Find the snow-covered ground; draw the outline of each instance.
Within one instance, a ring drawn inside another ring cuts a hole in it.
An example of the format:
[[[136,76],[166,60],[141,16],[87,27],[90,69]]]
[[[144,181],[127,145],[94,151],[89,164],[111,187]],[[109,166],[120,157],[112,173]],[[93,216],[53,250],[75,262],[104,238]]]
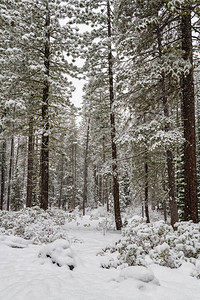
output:
[[[200,300],[200,280],[190,276],[192,265],[188,263],[183,264],[179,269],[172,269],[153,264],[150,265],[148,271],[143,267],[131,267],[122,270],[113,268],[109,269],[104,269],[99,266],[104,257],[95,255],[101,251],[104,247],[119,239],[120,233],[113,231],[107,231],[105,235],[99,230],[78,225],[72,222],[65,226],[71,245],[76,267],[71,271],[65,266],[59,267],[55,264],[51,263],[50,259],[45,259],[38,256],[43,246],[30,244],[23,247],[23,240],[16,240],[12,237],[8,239],[0,239],[0,300],[112,300],[191,300]]]

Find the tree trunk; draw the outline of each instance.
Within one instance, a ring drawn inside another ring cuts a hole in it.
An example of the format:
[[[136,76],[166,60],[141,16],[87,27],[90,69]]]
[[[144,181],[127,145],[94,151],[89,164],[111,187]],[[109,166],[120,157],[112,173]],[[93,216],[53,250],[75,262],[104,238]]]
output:
[[[98,181],[98,167],[95,163],[94,168],[94,176],[93,174],[94,178],[94,186],[95,194],[94,192],[95,198],[96,199],[94,199],[97,205],[98,203],[99,196]]]
[[[163,203],[163,209],[164,217],[164,221],[167,222],[167,213],[166,200],[164,200]]]
[[[17,170],[19,157],[20,142],[20,137],[18,137],[17,146],[16,154],[14,167],[15,169],[16,170]]]
[[[1,164],[1,195],[0,206],[0,210],[3,210],[4,199],[5,189],[5,181],[6,165],[6,141],[3,141],[2,147]]]
[[[167,166],[168,176],[169,197],[170,207],[171,221],[171,225],[174,226],[174,225],[178,220],[178,209],[175,194],[176,189],[175,188],[175,173],[173,161],[174,161],[173,154],[171,150],[167,150],[166,153]],[[165,118],[169,118],[169,107],[166,94],[165,77],[165,75],[163,71],[162,73],[161,84],[162,98],[164,114]],[[161,59],[162,55],[162,50],[161,35],[159,29],[157,33],[158,37],[158,42],[159,56]],[[169,124],[165,125],[165,130],[167,133],[170,129]]]
[[[185,220],[191,220],[196,223],[198,222],[198,211],[197,188],[196,159],[196,148],[195,125],[195,108],[194,91],[193,68],[192,41],[192,37],[191,16],[190,8],[188,5],[183,11],[181,19],[182,43],[183,57],[185,61],[189,61],[192,66],[188,74],[183,74],[182,83],[182,108],[184,131],[184,136],[185,140],[184,147],[184,169],[185,191],[184,198],[185,206],[184,215]]]
[[[105,197],[107,212],[109,212],[110,211],[109,202],[108,187],[108,180],[106,180],[105,183]]]
[[[75,209],[76,205],[76,142],[73,142],[72,147],[72,177],[73,181],[72,186],[73,186],[72,195],[72,208]]]
[[[48,4],[48,0],[46,3],[46,7],[47,11],[46,10],[45,32],[46,30],[45,39],[46,37],[45,50],[44,59],[45,73],[44,71],[45,76],[43,92],[42,116],[43,130],[42,136],[41,155],[41,161],[40,165],[41,173],[41,194],[40,205],[42,209],[46,210],[48,207],[48,195],[49,173],[49,114],[48,110],[49,100],[49,82],[50,60],[50,16]]]
[[[63,153],[61,159],[61,163],[60,178],[60,189],[58,203],[58,208],[60,209],[62,205],[62,200],[63,188],[63,184],[64,170],[63,165],[64,167],[64,155]]]
[[[89,123],[90,125],[90,119],[88,122],[86,138],[85,151],[84,168],[84,179],[83,196],[83,215],[85,215],[85,206],[87,202],[87,192],[88,176],[88,156],[89,140],[89,132],[90,128]]]
[[[122,223],[120,210],[119,195],[119,182],[118,177],[117,156],[117,149],[115,141],[116,132],[115,119],[115,115],[113,111],[114,95],[113,73],[113,60],[112,53],[111,40],[109,43],[108,64],[109,85],[110,99],[110,117],[111,133],[111,137],[112,159],[112,165],[113,187],[114,208],[115,216],[116,229],[121,231]],[[108,37],[110,40],[112,36],[111,27],[111,17],[110,2],[111,1],[107,0],[107,11],[108,33]]]
[[[150,223],[149,211],[148,204],[149,200],[148,202],[149,198],[148,200],[149,190],[149,181],[148,176],[149,178],[148,171],[148,164],[149,163],[145,162],[145,167],[144,165],[145,169],[145,200],[144,204],[145,212],[146,219],[146,223]]]
[[[11,139],[10,154],[9,173],[8,178],[8,183],[7,200],[7,209],[9,212],[10,207],[10,203],[11,191],[12,173],[13,167],[14,151],[14,138],[12,135]]]
[[[33,118],[31,117],[29,121],[29,129],[28,146],[28,159],[27,176],[27,185],[26,202],[26,207],[31,207],[32,205],[33,186],[33,162],[34,150],[33,133]]]

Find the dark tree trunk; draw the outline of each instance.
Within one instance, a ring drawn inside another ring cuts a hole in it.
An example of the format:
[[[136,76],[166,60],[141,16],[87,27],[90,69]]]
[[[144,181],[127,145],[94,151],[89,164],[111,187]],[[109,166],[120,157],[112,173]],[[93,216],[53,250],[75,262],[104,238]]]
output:
[[[185,207],[184,214],[185,212],[185,220],[191,220],[196,223],[198,222],[198,212],[197,189],[196,159],[196,148],[195,125],[195,108],[194,91],[193,72],[193,68],[192,66],[188,75],[183,74],[182,83],[182,111],[183,115],[184,135],[185,140],[184,147],[184,169],[185,191],[184,197]],[[183,57],[185,61],[189,61],[193,67],[192,45],[192,35],[191,18],[190,7],[186,7],[183,11],[181,19],[182,43]]]
[[[14,139],[13,135],[11,139],[10,154],[9,171],[8,179],[8,183],[7,200],[7,209],[9,212],[10,207],[10,203],[11,191],[12,173],[13,167],[14,151]]]
[[[99,201],[102,205],[103,204],[103,200],[102,185],[102,176],[103,175],[99,174],[98,179],[99,193]]]
[[[5,181],[6,165],[6,141],[3,141],[2,147],[1,164],[1,195],[0,206],[0,210],[3,210],[4,199],[5,189]]]
[[[84,179],[83,196],[83,215],[85,215],[85,206],[87,202],[87,192],[88,176],[88,156],[89,140],[89,134],[90,126],[89,128],[90,119],[88,122],[86,138],[85,149],[84,167]]]
[[[173,161],[174,161],[173,154],[171,150],[167,150],[166,153],[167,166],[168,176],[169,197],[170,207],[171,221],[171,225],[174,226],[174,225],[178,220],[178,210],[175,193],[176,193],[175,182],[175,173]],[[162,98],[164,114],[165,117],[169,118],[169,107],[167,99],[165,81],[165,76],[164,72],[162,73],[161,84]],[[157,33],[158,37],[158,42],[159,56],[161,59],[162,55],[162,50],[161,35],[159,29]],[[170,129],[169,124],[165,125],[165,130],[167,133]]]
[[[31,117],[29,121],[29,129],[28,146],[28,160],[27,177],[27,186],[26,203],[26,207],[31,207],[32,205],[33,186],[33,164],[34,148],[34,144],[33,139],[34,141],[33,134],[33,118]]]
[[[42,136],[41,155],[41,162],[40,166],[41,172],[41,184],[40,205],[42,209],[46,210],[48,207],[48,198],[49,170],[49,114],[48,110],[49,100],[49,82],[50,60],[50,16],[48,4],[48,0],[46,3],[47,7],[46,8],[46,15],[45,30],[46,32],[45,37],[46,41],[45,46],[44,60],[45,72],[45,76],[43,92],[42,116],[43,130]]]
[[[164,221],[167,222],[167,211],[166,202],[164,199],[163,203],[163,207],[164,217]]]
[[[60,178],[60,189],[58,203],[58,208],[61,208],[62,204],[62,199],[63,189],[63,185],[64,169],[64,155],[63,153],[61,159],[61,163]]]
[[[149,198],[148,200],[149,196],[148,198],[149,192],[149,179],[148,168],[148,164],[146,161],[144,168],[145,166],[145,200],[144,204],[145,212],[146,219],[146,223],[150,223],[149,210],[148,206],[149,202],[148,204],[149,200],[148,202]]]
[[[99,197],[99,193],[98,178],[98,166],[96,165],[94,165],[94,177],[95,191],[95,202],[98,203]]]
[[[75,209],[76,205],[76,154],[77,156],[76,151],[77,153],[76,147],[76,143],[75,141],[72,145],[72,178],[73,182],[72,184],[73,188],[72,193],[72,208]]]
[[[144,205],[142,203],[142,218],[144,218]]]
[[[119,182],[118,178],[117,157],[117,149],[115,141],[116,132],[115,123],[115,115],[113,111],[114,95],[113,73],[113,61],[112,52],[111,41],[109,42],[108,65],[109,84],[110,100],[110,115],[111,133],[111,137],[112,159],[113,189],[114,207],[115,217],[116,229],[121,231],[122,223],[120,210],[119,195]],[[108,32],[108,36],[109,40],[112,36],[111,25],[111,17],[110,2],[111,1],[107,0],[107,12]]]

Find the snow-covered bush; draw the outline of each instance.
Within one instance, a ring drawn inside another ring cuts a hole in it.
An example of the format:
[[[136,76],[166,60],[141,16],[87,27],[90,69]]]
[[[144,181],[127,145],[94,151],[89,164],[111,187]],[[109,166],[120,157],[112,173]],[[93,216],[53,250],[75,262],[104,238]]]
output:
[[[195,264],[195,267],[191,274],[192,277],[197,277],[195,278],[200,279],[200,260],[197,260]]]
[[[72,250],[70,247],[69,240],[59,239],[47,245],[43,246],[38,255],[38,257],[39,257],[43,259],[50,259],[53,264],[55,264],[60,267],[65,266],[66,266],[71,270],[73,270],[75,266],[75,264],[74,255]]]
[[[65,239],[67,237],[66,232],[63,228],[67,218],[67,214],[61,210],[55,209],[50,209],[46,211],[41,210],[39,207],[35,207],[31,208],[27,208],[20,211],[14,212],[0,211],[0,226],[2,229],[2,234],[13,235],[21,237],[27,239],[32,240],[32,242],[36,244],[45,243],[51,242],[57,239],[63,238]]]
[[[177,237],[175,241],[174,242],[174,247],[175,247],[177,251],[182,251],[185,257],[190,259],[191,263],[193,260],[193,258],[198,259],[200,259],[200,223],[196,224],[192,223],[192,221],[188,221],[190,222],[180,222],[175,224],[177,229],[176,233]]]
[[[111,247],[104,249],[101,255],[105,254],[109,257],[107,263],[103,262],[102,267],[116,267],[122,264],[126,264],[129,266],[142,265],[146,265],[145,257],[148,255],[152,261],[158,264],[172,268],[177,268],[185,261],[195,263],[198,258],[200,258],[200,224],[194,224],[191,222],[181,222],[176,224],[177,229],[175,232],[172,227],[162,221],[146,224],[142,218],[138,217],[134,217],[129,221],[127,225],[122,231],[122,238]]]
[[[162,266],[167,266],[171,268],[178,268],[181,264],[181,260],[179,259],[183,256],[181,255],[179,258],[178,253],[169,248],[171,247],[165,242],[161,245],[159,245],[154,248],[156,249],[151,250],[149,254],[151,259],[158,264]]]

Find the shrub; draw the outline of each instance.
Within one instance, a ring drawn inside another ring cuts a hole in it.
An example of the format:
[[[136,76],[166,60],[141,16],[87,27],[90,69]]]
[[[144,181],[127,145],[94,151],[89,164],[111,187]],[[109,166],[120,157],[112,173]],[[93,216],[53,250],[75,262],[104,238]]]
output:
[[[145,258],[148,255],[154,263],[172,268],[177,268],[185,261],[195,263],[200,257],[200,224],[194,224],[191,222],[180,222],[176,224],[176,231],[169,225],[164,223],[164,221],[155,222],[151,224],[146,224],[142,218],[134,217],[129,221],[127,225],[122,231],[122,238],[111,247],[104,249],[101,254],[107,255],[107,254],[111,255],[107,263],[107,267],[118,266],[122,264],[127,264],[128,266],[141,265],[147,265]],[[114,257],[113,253],[115,253],[115,259]]]
[[[0,211],[0,224],[1,230],[3,234],[13,235],[32,240],[32,242],[36,244],[53,242],[54,240],[63,238],[64,240],[67,235],[65,230],[64,230],[62,225],[64,225],[67,219],[67,214],[61,210],[55,209],[50,209],[46,211],[41,210],[39,207],[35,207],[31,208],[27,208],[20,211],[14,212]]]

